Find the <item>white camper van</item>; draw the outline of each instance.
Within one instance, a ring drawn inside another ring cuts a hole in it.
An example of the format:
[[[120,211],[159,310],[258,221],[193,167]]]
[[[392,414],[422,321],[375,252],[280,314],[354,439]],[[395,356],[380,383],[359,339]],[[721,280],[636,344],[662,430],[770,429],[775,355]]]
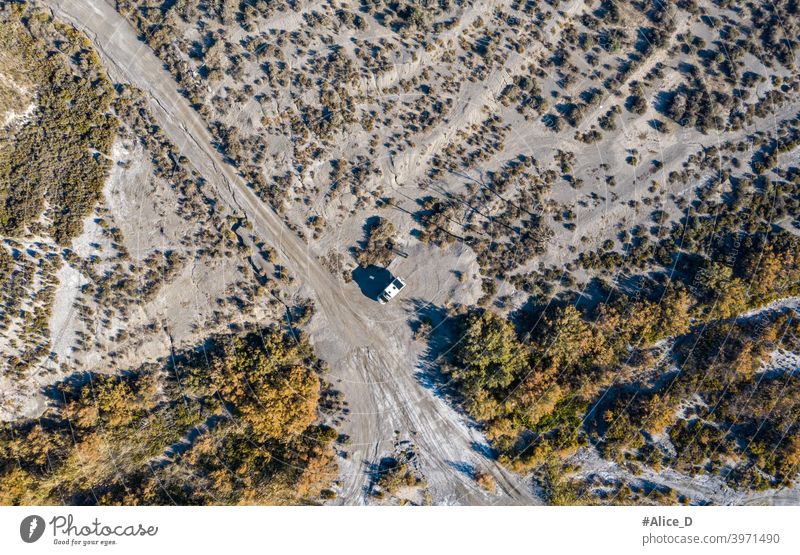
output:
[[[391,283],[382,291],[378,297],[378,301],[382,304],[385,304],[393,298],[404,288],[406,284],[401,278],[398,277],[393,279]]]

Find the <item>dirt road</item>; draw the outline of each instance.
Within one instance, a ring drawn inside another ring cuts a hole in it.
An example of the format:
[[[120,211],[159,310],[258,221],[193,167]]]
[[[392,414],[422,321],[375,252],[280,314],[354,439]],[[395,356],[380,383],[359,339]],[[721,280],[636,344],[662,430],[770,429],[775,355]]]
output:
[[[342,504],[365,503],[371,465],[391,452],[394,442],[405,439],[414,443],[434,504],[491,504],[536,503],[536,498],[520,479],[504,470],[484,455],[485,440],[460,414],[422,385],[416,376],[419,358],[407,348],[410,341],[406,316],[398,303],[386,308],[364,297],[353,284],[343,285],[321,266],[303,241],[285,226],[280,216],[259,200],[236,170],[223,161],[201,116],[191,108],[168,71],[127,21],[103,0],[45,0],[56,16],[88,34],[115,82],[131,83],[149,95],[151,110],[167,136],[200,173],[214,186],[218,197],[231,211],[248,219],[255,233],[278,251],[280,261],[306,286],[319,310],[308,331],[319,355],[331,365],[331,378],[346,395],[351,411],[350,418],[342,431],[351,436],[350,457],[341,461]],[[498,485],[497,494],[486,494],[476,485],[470,474],[472,467],[492,472]]]

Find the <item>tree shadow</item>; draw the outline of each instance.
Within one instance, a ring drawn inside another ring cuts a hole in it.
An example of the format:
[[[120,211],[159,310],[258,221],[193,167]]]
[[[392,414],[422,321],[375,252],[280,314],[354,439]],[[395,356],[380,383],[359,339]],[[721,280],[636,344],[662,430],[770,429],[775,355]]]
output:
[[[471,479],[475,479],[477,472],[476,467],[472,464],[467,462],[447,460],[446,463],[452,468]]]
[[[654,107],[657,112],[663,115],[667,116],[669,108],[677,94],[677,91],[661,91],[656,94],[655,98]]]
[[[424,325],[428,328],[419,339],[427,343],[427,349],[421,354],[415,374],[417,381],[437,398],[443,401],[465,419],[466,425],[470,428],[479,428],[478,423],[464,411],[461,396],[454,383],[452,377],[442,370],[442,366],[446,363],[460,343],[460,335],[463,330],[463,317],[451,317],[445,308],[414,298],[411,302],[413,310],[417,317],[416,321],[412,322],[412,326],[418,334],[420,325]]]
[[[369,237],[371,236],[373,230],[380,224],[381,220],[380,216],[374,215],[368,218],[367,218],[362,228],[364,235],[364,239],[358,242],[361,249],[366,249],[368,245],[369,241]]]
[[[419,299],[412,299],[410,303],[416,318],[411,325],[419,340],[427,343],[427,348],[421,355],[415,376],[419,383],[438,397],[449,402],[452,401],[455,392],[451,384],[452,379],[441,371],[442,363],[448,356],[454,345],[458,342],[459,324],[452,319],[448,319],[447,311],[443,308]],[[457,403],[449,403],[456,408]]]
[[[205,433],[209,433],[216,427],[219,422],[231,418],[226,416],[217,414],[211,414],[204,422],[193,427],[183,436],[176,441],[165,448],[160,458],[154,462],[150,464],[150,468],[162,468],[174,463],[177,458],[181,456],[194,446],[199,438]]]
[[[473,450],[489,460],[496,460],[497,456],[497,452],[491,447],[487,444],[474,441],[469,444]]]

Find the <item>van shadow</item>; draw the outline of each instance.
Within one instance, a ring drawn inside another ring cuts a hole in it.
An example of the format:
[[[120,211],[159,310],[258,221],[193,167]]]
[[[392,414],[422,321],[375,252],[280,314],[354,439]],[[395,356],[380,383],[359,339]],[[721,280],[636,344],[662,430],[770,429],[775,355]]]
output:
[[[377,300],[378,295],[390,284],[394,276],[386,269],[372,265],[366,268],[359,266],[352,273],[352,277],[364,295],[372,300]]]

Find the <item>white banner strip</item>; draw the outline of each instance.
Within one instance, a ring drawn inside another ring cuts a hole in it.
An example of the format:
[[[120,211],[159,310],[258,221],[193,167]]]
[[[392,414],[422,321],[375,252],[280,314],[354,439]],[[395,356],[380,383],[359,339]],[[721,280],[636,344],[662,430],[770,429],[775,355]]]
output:
[[[272,553],[288,552],[295,553],[408,555],[412,553],[676,553],[730,554],[735,553],[800,553],[800,507],[424,507],[140,507],[0,507],[0,553],[105,553],[117,555],[151,553]]]

